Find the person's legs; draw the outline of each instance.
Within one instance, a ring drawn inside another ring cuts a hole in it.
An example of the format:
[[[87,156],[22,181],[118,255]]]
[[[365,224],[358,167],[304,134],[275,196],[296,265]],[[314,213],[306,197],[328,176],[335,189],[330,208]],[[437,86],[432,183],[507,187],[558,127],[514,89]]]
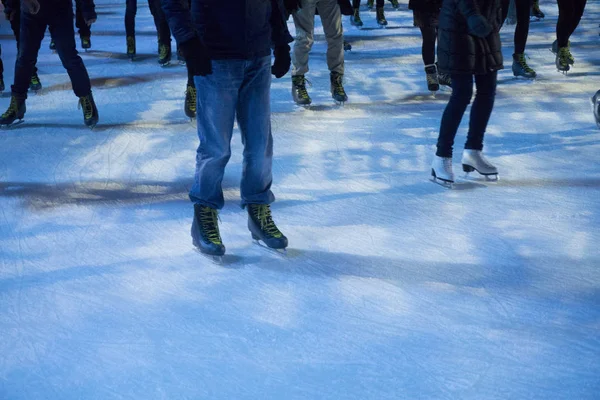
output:
[[[469,129],[465,146],[465,149],[479,150],[483,150],[483,138],[492,112],[496,94],[497,76],[497,72],[491,72],[484,75],[475,75],[476,93],[470,113]]]
[[[91,85],[89,76],[86,68],[76,49],[73,24],[73,11],[70,4],[66,7],[62,7],[53,12],[49,22],[55,42],[57,52],[65,69],[66,69],[72,83],[72,87],[74,92],[77,97],[88,96],[91,92]]]
[[[135,37],[135,20],[137,9],[137,0],[126,0],[125,23],[126,37]]]
[[[425,65],[435,64],[435,45],[437,37],[437,29],[432,26],[422,26],[420,28],[422,39],[422,56],[424,64]]]
[[[81,3],[82,0],[75,0],[76,7],[75,18],[75,24],[78,29],[78,33],[81,38],[89,38],[91,35],[91,31],[90,26],[88,26],[83,16],[82,8]]]
[[[443,114],[442,117],[437,145],[436,155],[440,157],[448,158],[452,157],[453,146],[455,137],[465,111],[471,100],[473,92],[473,75],[469,74],[451,74],[452,84],[452,94]]]
[[[568,36],[570,37],[574,32],[578,26],[580,22],[584,12],[587,0],[573,0],[572,5],[573,11],[571,17],[571,22],[568,28]]]
[[[296,35],[291,55],[292,63],[292,76],[301,75],[305,75],[309,70],[309,54],[314,42],[314,22],[316,6],[315,0],[301,0],[302,8],[296,11],[292,14],[293,19],[296,29]]]
[[[344,74],[343,30],[342,25],[340,8],[336,0],[318,0],[317,7],[322,23],[327,43],[327,62],[330,72],[334,72],[340,74]]]
[[[557,47],[560,48],[567,47],[569,42],[569,38],[572,31],[572,22],[574,18],[574,12],[572,2],[574,0],[557,0],[559,12],[556,28],[557,42]]]
[[[212,60],[212,74],[205,76],[194,76],[197,93],[197,127],[200,144],[197,150],[195,179],[189,195],[192,202],[197,204],[215,209],[221,209],[225,203],[221,186],[224,174],[225,167],[231,155],[230,145],[239,93],[244,77],[244,60]]]
[[[528,36],[530,21],[530,7],[529,0],[515,0],[516,13],[517,17],[517,22],[514,37],[514,54],[522,54],[524,53],[527,40]]]
[[[272,183],[272,172],[273,140],[271,130],[270,90],[271,83],[270,62],[270,57],[261,57],[247,62],[244,80],[240,89],[237,105],[237,118],[244,146],[243,161],[243,173],[241,183],[241,191],[242,205],[253,204],[269,204],[275,200],[270,188]]]
[[[39,16],[21,12],[20,37],[20,44],[16,62],[15,64],[14,83],[12,87],[12,94],[26,99],[32,75],[35,70],[35,66],[41,43],[43,39],[47,24],[47,20]],[[69,22],[72,30],[72,19]]]

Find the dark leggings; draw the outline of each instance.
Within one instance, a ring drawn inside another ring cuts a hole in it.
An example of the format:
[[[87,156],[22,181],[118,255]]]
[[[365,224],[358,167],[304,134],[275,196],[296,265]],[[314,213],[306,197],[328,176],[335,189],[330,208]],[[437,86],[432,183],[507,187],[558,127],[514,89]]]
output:
[[[361,0],[352,0],[352,7],[355,8],[359,8],[361,3]],[[376,7],[384,7],[384,1],[386,0],[376,0]]]
[[[559,48],[568,46],[569,39],[579,24],[585,8],[587,0],[557,0],[559,11],[558,21],[556,26],[557,44]]]
[[[435,45],[437,37],[437,28],[432,26],[427,27],[420,27],[422,38],[422,57],[425,65],[435,64]]]
[[[517,19],[514,37],[514,54],[520,54],[524,53],[529,31],[530,19],[530,9],[532,2],[531,0],[515,0],[516,15]],[[502,20],[505,21],[507,16],[510,3],[510,0],[502,0]]]
[[[452,157],[453,146],[455,137],[465,111],[473,96],[473,74],[452,74],[452,94],[443,114],[438,138],[436,155],[440,157]],[[477,90],[470,113],[469,129],[465,149],[482,150],[484,134],[493,108],[496,92],[497,72],[491,72],[484,75],[474,75]]]

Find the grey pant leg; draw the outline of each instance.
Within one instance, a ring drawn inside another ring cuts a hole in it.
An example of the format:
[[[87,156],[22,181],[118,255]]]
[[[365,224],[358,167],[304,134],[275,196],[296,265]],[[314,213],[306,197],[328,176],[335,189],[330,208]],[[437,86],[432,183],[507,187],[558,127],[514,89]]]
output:
[[[314,22],[317,0],[301,0],[301,8],[292,14],[296,30],[296,35],[292,53],[292,75],[303,75],[307,73],[309,69],[308,63],[309,61],[309,53],[314,42]]]
[[[327,42],[327,62],[329,70],[340,74],[344,74],[344,60],[343,37],[342,19],[341,12],[337,0],[317,0],[317,6],[322,23]]]

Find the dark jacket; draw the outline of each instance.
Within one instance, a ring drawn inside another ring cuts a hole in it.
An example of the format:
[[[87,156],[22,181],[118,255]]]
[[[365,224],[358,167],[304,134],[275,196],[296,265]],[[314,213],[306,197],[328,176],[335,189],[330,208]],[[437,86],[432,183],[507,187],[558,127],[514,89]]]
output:
[[[438,66],[441,72],[453,74],[484,74],[502,69],[503,61],[499,31],[502,21],[501,0],[444,0],[439,19],[438,38]]]
[[[188,0],[161,0],[166,15],[173,35],[179,44],[185,43],[197,36],[203,41],[207,48],[211,59],[250,59],[271,55],[271,47],[284,46],[293,41],[287,28],[282,0],[227,0],[226,6],[224,0],[191,0],[191,14],[188,5]]]
[[[426,12],[431,12],[438,13],[441,8],[443,0],[409,0],[408,8],[411,10],[414,10]]]
[[[54,11],[64,6],[68,6],[72,7],[72,0],[37,0],[40,4],[40,12],[44,12],[50,10]],[[93,0],[75,0],[80,3],[83,17],[85,21],[96,19],[97,15],[95,11],[95,5]],[[5,8],[4,12],[8,15],[13,11],[19,12],[21,8],[20,0],[1,0]]]

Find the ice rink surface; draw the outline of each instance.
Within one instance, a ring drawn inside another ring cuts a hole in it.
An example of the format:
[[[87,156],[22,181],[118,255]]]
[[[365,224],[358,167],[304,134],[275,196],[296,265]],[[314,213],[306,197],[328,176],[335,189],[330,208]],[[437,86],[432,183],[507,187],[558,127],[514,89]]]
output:
[[[319,22],[310,65],[312,108],[297,108],[290,99],[290,75],[272,83],[274,149],[274,218],[291,243],[286,259],[253,245],[239,201],[242,145],[236,128],[224,184],[227,204],[221,213],[221,233],[227,249],[224,266],[216,265],[194,251],[189,233],[193,208],[187,197],[194,173],[196,129],[184,116],[185,66],[158,67],[155,29],[146,4],[140,1],[137,22],[138,62],[125,59],[124,1],[97,0],[98,22],[92,28],[92,52],[81,53],[91,77],[101,122],[93,132],[85,127],[67,76],[57,55],[48,50],[49,34],[43,41],[38,64],[44,90],[28,99],[24,125],[0,132],[0,400],[212,399],[234,400],[359,399],[600,399],[600,133],[593,120],[589,99],[600,86],[600,1],[590,0],[581,24],[571,40],[576,63],[567,77],[556,71],[550,49],[557,16],[556,2],[541,1],[546,20],[532,23],[527,48],[528,62],[540,75],[535,82],[514,79],[510,70],[514,25],[502,28],[506,70],[500,72],[497,99],[485,142],[485,153],[499,168],[501,181],[492,184],[478,178],[461,179],[452,191],[428,181],[441,114],[451,92],[441,92],[434,98],[427,92],[420,51],[420,36],[403,1],[399,12],[385,6],[390,28],[377,30],[373,12],[363,12],[364,30],[357,30],[345,19],[346,37],[354,47],[346,56],[346,88],[350,100],[341,108],[330,99],[324,39]],[[0,34],[7,86],[12,82],[16,50],[8,22],[0,20]],[[460,155],[469,119],[464,118],[456,140],[455,173],[460,171]],[[9,89],[0,98],[2,112],[9,106]]]

